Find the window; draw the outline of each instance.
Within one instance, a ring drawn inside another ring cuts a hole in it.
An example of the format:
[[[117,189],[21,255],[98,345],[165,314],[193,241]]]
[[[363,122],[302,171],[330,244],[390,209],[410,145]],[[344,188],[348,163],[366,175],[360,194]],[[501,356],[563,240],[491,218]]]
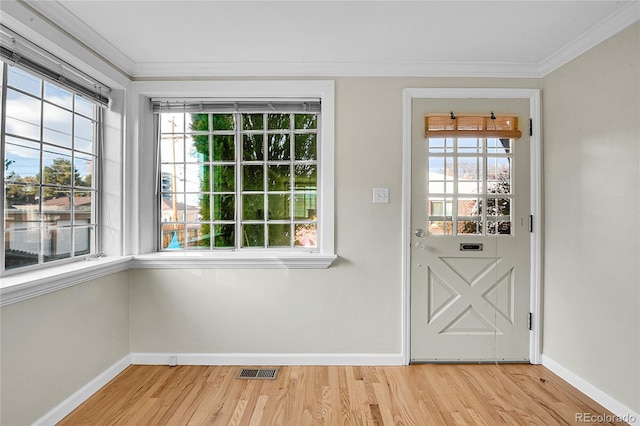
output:
[[[428,209],[429,235],[512,235],[511,216],[512,206],[514,201],[512,168],[515,146],[514,141],[522,136],[522,132],[518,130],[518,117],[514,115],[506,115],[496,116],[492,111],[490,115],[456,115],[452,111],[448,114],[426,114],[425,119],[425,135],[428,141],[429,165],[428,181],[429,203]]]
[[[513,139],[483,138],[436,138],[428,137],[429,163],[428,190],[429,194],[429,235],[493,235],[511,235],[511,209],[514,197],[512,190],[513,185],[512,166],[514,151]]]
[[[53,83],[39,74],[25,71],[17,66],[1,63],[3,76],[2,97],[2,154],[4,165],[4,221],[2,271],[16,270],[90,255],[97,252],[97,204],[99,197],[96,181],[96,172],[100,160],[97,154],[98,110],[94,102],[68,87]]]
[[[317,251],[319,247],[318,230],[321,222],[318,216],[319,188],[319,102],[274,102],[196,105],[196,109],[204,109],[209,112],[182,112],[184,108],[158,103],[160,167],[159,247],[161,251],[184,250],[201,250],[219,251],[267,249],[309,251]]]
[[[144,81],[133,83],[134,99],[142,103],[139,107],[142,122],[156,118],[155,126],[140,126],[140,152],[144,154],[139,163],[142,189],[139,194],[139,253],[134,256],[134,267],[151,268],[321,269],[329,267],[337,258],[335,253],[334,206],[334,82],[319,80],[231,80],[227,81]]]

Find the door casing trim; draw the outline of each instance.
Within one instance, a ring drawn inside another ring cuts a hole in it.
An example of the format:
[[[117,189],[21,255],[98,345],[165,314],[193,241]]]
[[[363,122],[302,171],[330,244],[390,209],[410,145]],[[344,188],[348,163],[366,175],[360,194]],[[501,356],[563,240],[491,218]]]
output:
[[[411,230],[411,156],[412,100],[417,99],[525,99],[529,100],[533,134],[530,138],[530,213],[533,217],[530,251],[531,255],[530,288],[530,311],[533,315],[529,340],[529,355],[531,364],[541,364],[542,310],[542,247],[543,241],[542,192],[543,188],[542,159],[541,97],[539,89],[483,88],[404,88],[403,93],[403,165],[402,188],[402,344],[403,365],[410,364],[411,335],[410,300],[411,269],[410,260]]]

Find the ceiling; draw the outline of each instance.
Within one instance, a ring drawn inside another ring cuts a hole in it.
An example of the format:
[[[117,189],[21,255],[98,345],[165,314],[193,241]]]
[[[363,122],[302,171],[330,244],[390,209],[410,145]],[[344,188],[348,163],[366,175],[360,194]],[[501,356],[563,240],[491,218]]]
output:
[[[266,76],[502,76],[541,77],[636,21],[640,18],[639,1],[481,1],[304,1],[169,1],[82,1],[26,1],[30,8],[59,26],[131,77]]]

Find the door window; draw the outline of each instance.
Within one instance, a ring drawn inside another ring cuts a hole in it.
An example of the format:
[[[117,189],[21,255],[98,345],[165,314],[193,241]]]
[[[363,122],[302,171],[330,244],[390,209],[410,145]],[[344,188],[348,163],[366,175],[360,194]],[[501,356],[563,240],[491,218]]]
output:
[[[440,138],[428,138],[428,234],[433,235],[512,235],[513,187],[513,162],[514,148],[513,139],[460,137]]]

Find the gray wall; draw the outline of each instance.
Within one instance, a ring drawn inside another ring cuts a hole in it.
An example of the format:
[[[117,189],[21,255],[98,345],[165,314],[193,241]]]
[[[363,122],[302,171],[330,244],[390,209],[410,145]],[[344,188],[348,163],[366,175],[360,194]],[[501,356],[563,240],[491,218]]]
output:
[[[543,353],[584,379],[636,411],[640,412],[640,230],[638,216],[640,204],[640,63],[639,23],[631,27],[544,78],[543,83],[544,126],[545,208],[544,340]]]
[[[543,79],[457,79],[341,78],[336,80],[336,246],[340,258],[329,270],[131,270],[1,308],[2,352],[2,424],[28,424],[40,417],[130,352],[249,353],[349,353],[396,354],[401,351],[401,254],[402,88],[410,87],[543,87],[545,142],[546,239],[544,353],[635,411],[640,411],[639,259],[639,227],[636,211],[640,207],[639,168],[638,24]],[[391,187],[391,203],[371,204],[371,187]]]
[[[151,353],[275,353],[400,354],[402,350],[402,277],[401,243],[402,139],[402,89],[409,87],[502,87],[539,88],[539,80],[513,79],[337,78],[336,83],[335,161],[336,247],[339,258],[330,269],[322,270],[132,270],[131,302],[132,306],[132,352]],[[390,187],[390,204],[372,204],[372,187]]]
[[[129,272],[125,271],[45,295],[2,307],[0,311],[1,331],[1,412],[0,425],[27,425],[37,420],[129,353]]]

